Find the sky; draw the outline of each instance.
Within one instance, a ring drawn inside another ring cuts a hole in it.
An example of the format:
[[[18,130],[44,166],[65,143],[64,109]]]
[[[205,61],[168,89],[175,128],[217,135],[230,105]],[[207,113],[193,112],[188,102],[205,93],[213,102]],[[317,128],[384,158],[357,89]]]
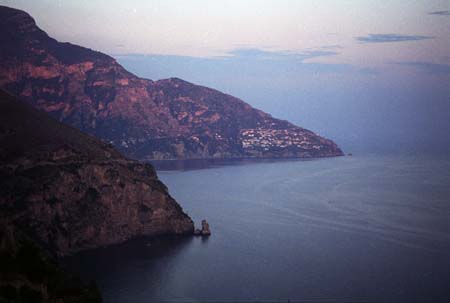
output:
[[[170,77],[177,77],[229,93],[279,118],[286,119],[335,140],[346,152],[425,152],[450,153],[450,28],[450,0],[392,0],[388,1],[344,0],[110,0],[0,0],[0,4],[22,9],[31,14],[42,29],[58,40],[71,42],[110,54],[129,70],[137,75],[155,80]]]

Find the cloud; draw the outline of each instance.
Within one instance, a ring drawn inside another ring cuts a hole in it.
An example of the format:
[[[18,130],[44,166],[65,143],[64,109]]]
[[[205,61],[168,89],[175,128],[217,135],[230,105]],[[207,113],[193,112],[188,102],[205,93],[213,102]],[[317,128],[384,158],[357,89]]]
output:
[[[450,11],[446,10],[442,11],[434,11],[427,14],[431,15],[446,16],[450,16]]]
[[[344,48],[340,45],[334,44],[336,45],[327,45],[321,46],[321,49],[342,49]]]
[[[229,56],[223,58],[237,58],[257,60],[296,60],[303,61],[307,59],[318,57],[329,56],[337,55],[338,53],[334,51],[324,50],[307,50],[299,52],[285,51],[267,51],[255,48],[241,48],[230,51],[227,53]]]
[[[445,64],[439,64],[427,62],[413,62],[405,61],[403,62],[392,62],[392,64],[395,64],[414,68],[426,73],[436,75],[450,75],[450,66]]]
[[[309,62],[309,59],[326,56],[333,56],[339,54],[335,51],[330,49],[307,49],[299,51],[271,51],[255,48],[239,48],[230,51],[223,56],[205,57],[195,57],[171,55],[146,55],[132,54],[115,56],[125,67],[141,76],[151,79],[160,79],[174,76],[194,81],[204,79],[205,75],[209,75],[211,81],[205,83],[210,84],[221,79],[227,79],[234,82],[245,78],[248,83],[257,82],[272,82],[275,74],[278,82],[283,81],[290,83],[295,79],[320,75],[343,74],[372,74],[373,70],[363,70],[358,67],[348,64]]]
[[[429,36],[413,35],[391,34],[370,34],[366,36],[363,36],[355,37],[355,39],[363,43],[387,43],[396,42],[417,41],[429,39],[433,39],[435,37]]]

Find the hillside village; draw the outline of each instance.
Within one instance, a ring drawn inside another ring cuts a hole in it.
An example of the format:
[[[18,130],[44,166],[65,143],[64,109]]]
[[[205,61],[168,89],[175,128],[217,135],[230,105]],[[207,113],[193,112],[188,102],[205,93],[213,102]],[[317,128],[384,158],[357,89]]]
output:
[[[268,151],[274,148],[284,149],[287,148],[295,148],[305,150],[320,150],[321,148],[320,141],[316,144],[312,143],[310,139],[301,129],[271,129],[257,128],[255,129],[245,129],[241,130],[240,137],[244,150],[259,149],[259,150]]]

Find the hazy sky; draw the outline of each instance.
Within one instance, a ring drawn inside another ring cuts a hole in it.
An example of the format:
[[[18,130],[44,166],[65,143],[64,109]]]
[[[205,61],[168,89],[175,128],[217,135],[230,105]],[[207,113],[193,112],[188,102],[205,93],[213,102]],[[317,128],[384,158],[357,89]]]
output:
[[[322,58],[321,62],[355,63],[368,65],[377,64],[386,60],[418,60],[436,63],[447,63],[449,59],[450,28],[448,15],[430,13],[448,11],[450,7],[449,0],[396,0],[384,1],[362,0],[314,0],[306,1],[296,0],[99,0],[21,0],[7,1],[1,0],[3,4],[27,10],[37,19],[39,25],[61,40],[67,40],[114,54],[138,53],[143,54],[163,54],[197,56],[204,57],[224,54],[238,48],[252,48],[295,52],[309,50],[319,50],[335,46],[340,48],[338,56]],[[371,35],[395,34],[400,37],[399,41],[421,41],[417,37],[431,38],[422,43],[398,43],[395,48],[377,45],[368,48],[366,43],[387,41],[383,39],[369,39]],[[372,60],[367,60],[367,56],[373,56]]]
[[[108,53],[137,75],[155,79],[177,76],[199,84],[208,85],[234,95],[278,117],[290,120],[334,139],[347,150],[396,149],[410,150],[423,149],[450,151],[450,18],[450,0],[398,0],[382,1],[350,0],[313,0],[309,1],[279,0],[76,0],[20,0],[8,1],[0,0],[1,4],[26,10],[36,19],[38,25],[58,40],[68,41]]]

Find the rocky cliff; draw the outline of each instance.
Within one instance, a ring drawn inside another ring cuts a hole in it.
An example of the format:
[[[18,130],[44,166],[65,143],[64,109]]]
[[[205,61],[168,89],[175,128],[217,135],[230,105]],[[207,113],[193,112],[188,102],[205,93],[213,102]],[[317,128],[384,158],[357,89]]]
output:
[[[200,86],[176,78],[154,81],[140,78],[128,72],[111,57],[95,51],[68,43],[61,43],[53,39],[36,26],[35,21],[25,12],[5,7],[0,8],[0,87],[18,96],[61,121],[94,135],[114,145],[128,156],[137,159],[239,158],[252,157],[321,157],[342,155],[342,151],[334,142],[288,122],[276,119],[236,98],[212,89]]]
[[[121,242],[133,237],[144,235],[181,234],[193,232],[193,223],[177,203],[169,194],[166,187],[158,178],[152,166],[127,159],[115,150],[112,146],[61,123],[0,90],[0,219],[9,221],[10,225],[16,226],[41,246],[58,255],[67,255],[83,249],[92,248]]]

